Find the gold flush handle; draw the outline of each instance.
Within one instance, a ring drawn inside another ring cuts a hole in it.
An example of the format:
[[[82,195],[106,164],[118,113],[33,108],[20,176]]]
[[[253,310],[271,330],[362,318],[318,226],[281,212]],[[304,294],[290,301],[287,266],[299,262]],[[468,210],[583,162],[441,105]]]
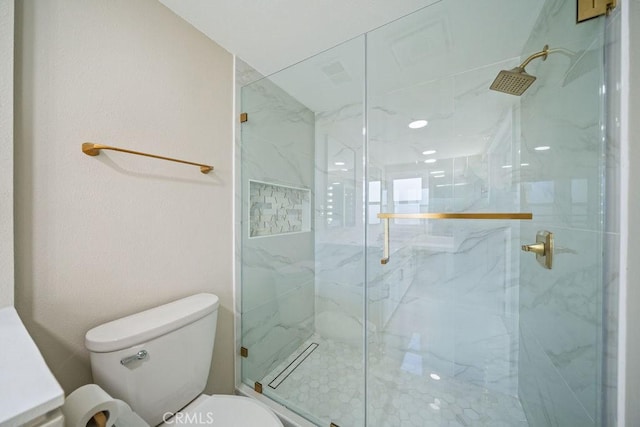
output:
[[[553,265],[554,243],[554,238],[553,233],[546,231],[539,231],[536,236],[536,243],[527,245],[522,245],[522,250],[526,252],[531,252],[536,255],[536,259],[540,265],[547,269],[551,269]]]

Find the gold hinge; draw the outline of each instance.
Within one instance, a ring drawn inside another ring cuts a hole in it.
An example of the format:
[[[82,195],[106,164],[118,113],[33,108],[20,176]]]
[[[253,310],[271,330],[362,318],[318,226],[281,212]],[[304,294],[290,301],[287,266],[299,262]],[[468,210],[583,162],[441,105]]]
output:
[[[248,356],[248,349],[244,347],[241,347],[240,353],[242,357],[247,358]]]
[[[240,116],[240,123],[243,123],[248,121],[248,114],[246,113],[241,113]]]
[[[258,382],[255,382],[254,386],[254,390],[258,393],[262,394],[262,384]]]
[[[577,23],[578,23],[604,15],[609,15],[610,11],[615,8],[617,4],[617,0],[577,0]]]

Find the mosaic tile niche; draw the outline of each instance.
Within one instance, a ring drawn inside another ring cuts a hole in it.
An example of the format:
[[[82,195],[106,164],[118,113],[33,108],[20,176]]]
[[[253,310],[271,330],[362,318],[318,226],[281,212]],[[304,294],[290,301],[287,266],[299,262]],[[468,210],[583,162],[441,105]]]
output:
[[[249,221],[249,238],[270,236],[282,234],[310,231],[310,190],[250,180]]]

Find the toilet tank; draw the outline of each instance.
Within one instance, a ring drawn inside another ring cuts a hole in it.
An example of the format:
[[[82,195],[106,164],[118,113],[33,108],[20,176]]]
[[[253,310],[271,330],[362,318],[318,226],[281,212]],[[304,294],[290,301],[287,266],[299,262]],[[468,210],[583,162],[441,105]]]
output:
[[[192,296],[97,326],[86,333],[85,345],[89,352],[94,382],[114,397],[126,401],[136,413],[152,426],[160,424],[165,413],[178,411],[204,391],[211,364],[217,322],[218,296],[204,293]]]

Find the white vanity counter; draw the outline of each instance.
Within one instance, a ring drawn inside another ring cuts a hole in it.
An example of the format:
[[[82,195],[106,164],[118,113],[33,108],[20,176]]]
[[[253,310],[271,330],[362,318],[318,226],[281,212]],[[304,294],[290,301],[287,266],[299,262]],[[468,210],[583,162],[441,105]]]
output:
[[[61,413],[55,410],[61,407],[64,402],[64,392],[47,366],[40,352],[13,307],[0,308],[0,426],[37,425],[64,425]]]

